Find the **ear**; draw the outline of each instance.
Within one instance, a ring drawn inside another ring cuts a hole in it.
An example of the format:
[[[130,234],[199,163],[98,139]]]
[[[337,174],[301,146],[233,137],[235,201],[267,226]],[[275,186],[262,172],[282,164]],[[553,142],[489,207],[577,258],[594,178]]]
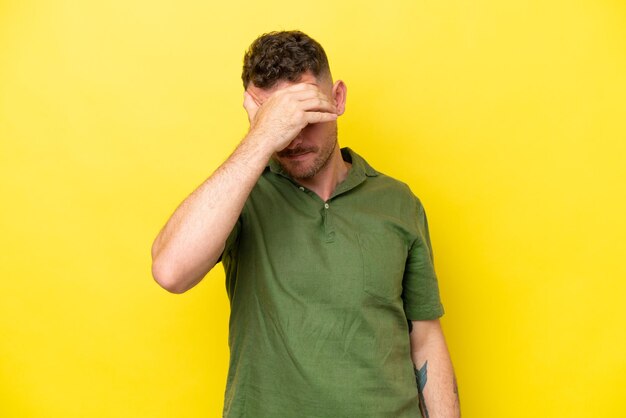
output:
[[[333,84],[332,91],[332,97],[335,104],[337,108],[337,114],[341,115],[345,112],[345,108],[347,91],[347,87],[342,80],[338,80]]]

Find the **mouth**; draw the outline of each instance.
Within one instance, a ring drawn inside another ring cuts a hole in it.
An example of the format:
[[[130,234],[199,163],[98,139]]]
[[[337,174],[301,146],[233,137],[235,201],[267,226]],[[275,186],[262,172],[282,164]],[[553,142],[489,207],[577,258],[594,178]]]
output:
[[[286,159],[293,161],[303,160],[303,159],[307,158],[308,155],[312,153],[312,151],[307,151],[303,152],[289,153],[281,155],[279,154],[280,157]]]
[[[291,155],[285,157],[291,160],[298,160],[306,158],[310,152],[307,152],[299,154]]]

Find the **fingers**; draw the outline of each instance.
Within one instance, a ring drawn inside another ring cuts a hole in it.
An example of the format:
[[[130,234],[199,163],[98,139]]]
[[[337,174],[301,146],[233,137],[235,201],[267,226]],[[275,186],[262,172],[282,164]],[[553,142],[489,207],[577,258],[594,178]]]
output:
[[[249,103],[249,108],[254,105],[258,108],[268,101],[292,100],[305,101],[312,99],[317,99],[326,102],[330,102],[329,98],[321,91],[317,85],[306,83],[299,83],[277,90],[266,97],[264,101],[260,100],[252,91],[246,90],[244,93],[244,107],[248,108],[246,103]]]
[[[316,112],[305,112],[305,118],[308,124],[312,124],[316,123],[327,122],[337,120],[338,116],[336,113]]]
[[[337,114],[337,109],[334,103],[332,103],[325,97],[317,97],[301,101],[300,104],[301,108],[306,111],[316,111],[333,113]]]
[[[329,101],[329,98],[316,86],[308,85],[304,86],[309,86],[298,90],[293,90],[285,89],[276,93],[281,95],[286,96],[299,101],[304,101],[316,98],[320,100]]]
[[[280,91],[285,92],[292,92],[313,91],[319,91],[319,87],[317,85],[309,83],[297,83],[292,85],[291,85],[280,90]]]
[[[306,112],[313,111],[322,112],[337,113],[337,109],[335,103],[327,96],[315,85],[300,83],[275,92],[268,100],[281,101],[287,101],[292,103],[292,105]]]

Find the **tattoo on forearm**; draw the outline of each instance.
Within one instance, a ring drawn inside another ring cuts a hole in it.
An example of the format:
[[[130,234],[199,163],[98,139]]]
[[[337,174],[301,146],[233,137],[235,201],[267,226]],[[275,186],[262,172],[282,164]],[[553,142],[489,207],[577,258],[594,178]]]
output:
[[[429,418],[429,414],[427,409],[423,392],[427,381],[427,369],[428,361],[426,361],[422,367],[418,370],[414,365],[414,370],[418,389],[419,403],[420,408],[423,418]]]
[[[460,406],[460,398],[459,396],[457,382],[455,374],[453,377],[453,391],[456,396],[456,401],[459,406]]]

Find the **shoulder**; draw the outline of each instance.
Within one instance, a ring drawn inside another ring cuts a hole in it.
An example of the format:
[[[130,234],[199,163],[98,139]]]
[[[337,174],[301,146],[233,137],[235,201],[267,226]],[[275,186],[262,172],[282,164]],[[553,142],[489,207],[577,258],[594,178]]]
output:
[[[413,191],[409,185],[405,182],[377,170],[377,176],[368,178],[369,188],[374,191],[386,200],[392,199],[402,201],[405,205],[409,206],[413,211],[423,207],[420,199]]]
[[[402,198],[415,200],[419,201],[407,183],[391,176],[374,168],[360,155],[350,148],[347,147],[341,150],[344,156],[349,158],[357,170],[361,170],[367,178],[370,188],[379,189]]]
[[[251,192],[252,194],[261,192],[274,191],[283,187],[286,187],[290,182],[288,179],[279,173],[273,171],[268,164],[265,168],[261,174]]]

